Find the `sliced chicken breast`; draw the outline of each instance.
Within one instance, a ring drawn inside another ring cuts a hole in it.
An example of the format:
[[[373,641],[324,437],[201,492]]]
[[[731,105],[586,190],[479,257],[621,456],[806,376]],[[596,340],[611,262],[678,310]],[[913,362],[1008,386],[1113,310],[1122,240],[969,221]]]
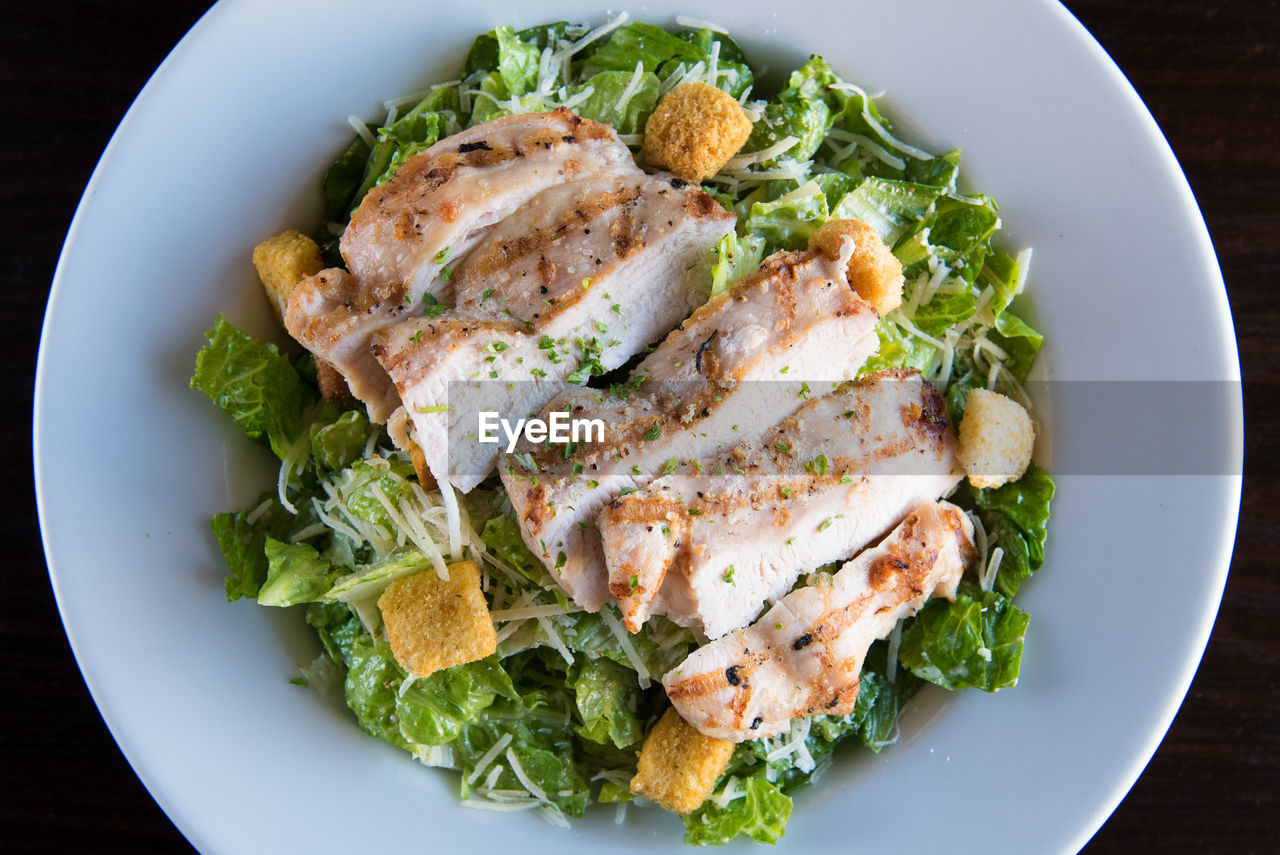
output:
[[[729,291],[704,304],[635,369],[619,395],[580,389],[551,400],[546,410],[569,411],[574,418],[601,418],[607,425],[604,441],[584,444],[565,457],[564,447],[521,446],[519,457],[509,458],[499,470],[518,516],[526,545],[540,557],[566,592],[581,606],[595,612],[609,596],[603,550],[594,526],[598,513],[613,496],[646,484],[674,460],[697,459],[761,434],[802,404],[809,385],[825,387],[852,378],[878,344],[875,312],[851,287],[846,276],[847,265],[815,251],[778,253]],[[532,459],[535,473],[523,465]]]
[[[642,175],[638,177],[604,177],[568,183],[539,195],[486,234],[456,269],[457,306],[440,318],[411,318],[376,332],[372,355],[391,378],[413,422],[415,437],[432,472],[467,492],[488,474],[502,446],[476,442],[477,410],[451,399],[490,400],[492,409],[517,418],[536,414],[565,384],[618,367],[675,326],[704,299],[705,266],[716,243],[733,228],[735,216],[697,188],[677,187],[667,180]]]
[[[863,661],[871,642],[887,636],[900,619],[911,616],[932,596],[953,598],[965,567],[974,554],[971,523],[961,510],[946,502],[919,505],[879,546],[865,551],[830,577],[820,577],[815,584],[790,592],[752,625],[699,648],[662,679],[669,698],[682,717],[705,735],[737,742],[774,735],[786,729],[793,718],[816,715],[843,715],[854,711]]]
[[[420,315],[425,294],[446,305],[454,302],[450,272],[494,224],[503,220],[546,189],[593,176],[642,176],[628,151],[610,127],[560,109],[552,112],[506,116],[468,129],[443,140],[407,160],[393,178],[368,193],[343,234],[340,247],[351,275],[332,269],[303,281],[294,291],[285,316],[289,333],[315,354],[334,365],[377,420],[384,420],[396,406],[394,388],[368,352],[372,333],[406,316]]]
[[[636,632],[650,613],[660,613],[685,626],[701,626],[711,639],[750,622],[765,603],[787,593],[801,574],[848,557],[892,528],[915,506],[950,492],[963,476],[955,458],[956,442],[941,395],[914,370],[891,369],[871,374],[828,395],[812,399],[754,443],[745,443],[656,480],[642,491],[612,500],[596,521],[609,573],[610,591],[617,600],[628,628]]]

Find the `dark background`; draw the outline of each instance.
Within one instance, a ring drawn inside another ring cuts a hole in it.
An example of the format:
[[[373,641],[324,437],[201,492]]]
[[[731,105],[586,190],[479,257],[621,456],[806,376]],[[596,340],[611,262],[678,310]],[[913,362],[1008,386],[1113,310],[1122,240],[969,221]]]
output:
[[[1274,566],[1280,526],[1276,430],[1280,275],[1280,10],[1276,2],[1241,0],[1224,3],[1095,0],[1067,4],[1125,72],[1167,136],[1200,203],[1218,253],[1235,320],[1246,387],[1246,479],[1234,561],[1214,633],[1184,705],[1155,757],[1120,807],[1089,844],[1086,853],[1259,853],[1280,851],[1280,585]],[[29,450],[32,380],[46,295],[64,235],[90,173],[116,125],[150,74],[209,4],[193,0],[8,4],[0,30],[3,202],[1,209],[0,371],[18,390],[3,419],[0,519],[6,566],[0,572],[0,851],[90,850],[172,851],[190,848],[138,782],[100,719],[70,653],[49,587],[35,515]],[[987,782],[996,791],[1015,782]]]

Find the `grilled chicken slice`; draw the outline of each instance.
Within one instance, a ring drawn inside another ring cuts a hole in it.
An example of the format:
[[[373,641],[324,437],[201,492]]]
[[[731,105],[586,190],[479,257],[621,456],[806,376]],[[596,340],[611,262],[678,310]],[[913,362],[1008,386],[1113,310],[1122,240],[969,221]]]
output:
[[[889,369],[866,376],[830,394],[809,401],[756,442],[743,444],[654,481],[645,490],[613,500],[596,520],[614,595],[629,629],[635,632],[651,612],[663,613],[679,624],[701,626],[711,639],[751,622],[765,602],[782,596],[801,574],[855,553],[897,524],[914,506],[948,493],[963,477],[955,458],[956,442],[941,395],[914,370]]]
[[[873,640],[886,637],[899,620],[912,615],[932,596],[953,599],[965,566],[973,557],[972,526],[963,511],[946,502],[936,502],[919,506],[878,546],[863,552],[830,577],[819,577],[816,584],[789,592],[753,625],[701,647],[663,678],[664,687],[677,712],[703,734],[736,742],[774,735],[786,729],[793,718],[816,715],[843,715],[853,711],[859,688],[859,676],[866,653]]]
[[[453,391],[467,400],[489,400],[487,408],[521,418],[538,412],[572,375],[612,370],[676,326],[705,297],[699,273],[716,243],[732,229],[736,218],[701,190],[642,175],[578,180],[544,192],[491,230],[456,267],[457,306],[441,318],[411,318],[375,333],[373,355],[392,380],[414,424],[415,437],[432,472],[467,492],[488,474],[502,446],[463,440],[477,431],[477,408],[451,403],[450,384],[461,384]]]
[[[340,248],[351,275],[333,269],[302,281],[292,294],[285,319],[289,332],[307,348],[336,367],[346,377],[353,393],[369,405],[371,416],[382,422],[396,406],[394,388],[368,352],[372,334],[406,315],[420,315],[425,294],[444,304],[453,303],[453,287],[445,267],[452,268],[493,226],[549,188],[596,175],[641,176],[627,148],[610,128],[561,109],[552,112],[506,116],[474,127],[444,139],[408,160],[389,181],[370,190],[341,237]]]
[[[546,409],[568,411],[576,418],[600,418],[607,424],[605,441],[584,444],[566,459],[563,447],[520,447],[534,459],[536,476],[512,458],[499,468],[528,546],[540,557],[565,591],[581,606],[595,612],[609,596],[603,551],[593,523],[601,508],[622,491],[645,485],[673,460],[697,459],[762,433],[803,403],[806,386],[849,380],[878,345],[875,311],[849,286],[845,265],[816,251],[777,253],[732,289],[703,305],[633,371],[624,399],[584,389],[554,398]]]

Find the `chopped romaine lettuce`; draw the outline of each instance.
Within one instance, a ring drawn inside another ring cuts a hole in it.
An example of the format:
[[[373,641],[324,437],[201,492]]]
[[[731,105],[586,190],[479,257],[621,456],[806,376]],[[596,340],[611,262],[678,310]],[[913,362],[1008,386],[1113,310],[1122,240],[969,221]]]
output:
[[[772,844],[782,838],[793,806],[792,800],[774,785],[758,777],[750,777],[742,780],[730,778],[726,785],[733,787],[733,798],[722,807],[711,799],[683,818],[686,827],[685,842],[694,845],[723,845],[742,834],[758,842]]]
[[[903,633],[898,660],[918,677],[948,689],[975,687],[991,692],[1016,685],[1020,666],[1024,635],[1029,621],[1028,615],[999,593],[981,590],[971,583],[963,584],[954,603],[940,598],[928,602]]]
[[[258,594],[258,604],[268,606],[287,606],[315,601],[329,590],[335,578],[341,573],[313,547],[305,543],[289,544],[267,536],[264,549],[268,564],[267,577]]]
[[[195,371],[189,386],[203,391],[253,439],[266,439],[277,456],[283,459],[302,433],[305,410],[316,397],[287,358],[273,345],[256,340],[230,324],[219,314],[214,326],[206,334],[209,343],[197,353]]]

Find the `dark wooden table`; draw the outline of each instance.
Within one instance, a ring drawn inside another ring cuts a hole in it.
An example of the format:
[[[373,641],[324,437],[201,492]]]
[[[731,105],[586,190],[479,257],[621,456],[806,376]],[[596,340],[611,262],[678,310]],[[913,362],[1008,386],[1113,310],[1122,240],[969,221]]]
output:
[[[1149,851],[1173,854],[1280,852],[1280,575],[1276,571],[1280,532],[1280,470],[1276,448],[1280,370],[1280,203],[1280,5],[1274,0],[1236,0],[1228,3],[1090,0],[1067,4],[1122,67],[1163,128],[1196,193],[1216,246],[1233,307],[1246,386],[1246,479],[1235,557],[1217,625],[1190,693],[1157,754],[1127,798],[1085,850],[1092,855]],[[132,100],[157,65],[209,4],[196,0],[11,4],[0,29],[0,89],[3,99],[3,173],[0,365],[20,390],[6,410],[0,523],[6,568],[0,574],[0,740],[0,851],[76,850],[171,851],[190,848],[133,775],[96,711],[71,656],[52,597],[37,530],[29,451],[32,377],[47,291],[66,229],[97,158]]]

